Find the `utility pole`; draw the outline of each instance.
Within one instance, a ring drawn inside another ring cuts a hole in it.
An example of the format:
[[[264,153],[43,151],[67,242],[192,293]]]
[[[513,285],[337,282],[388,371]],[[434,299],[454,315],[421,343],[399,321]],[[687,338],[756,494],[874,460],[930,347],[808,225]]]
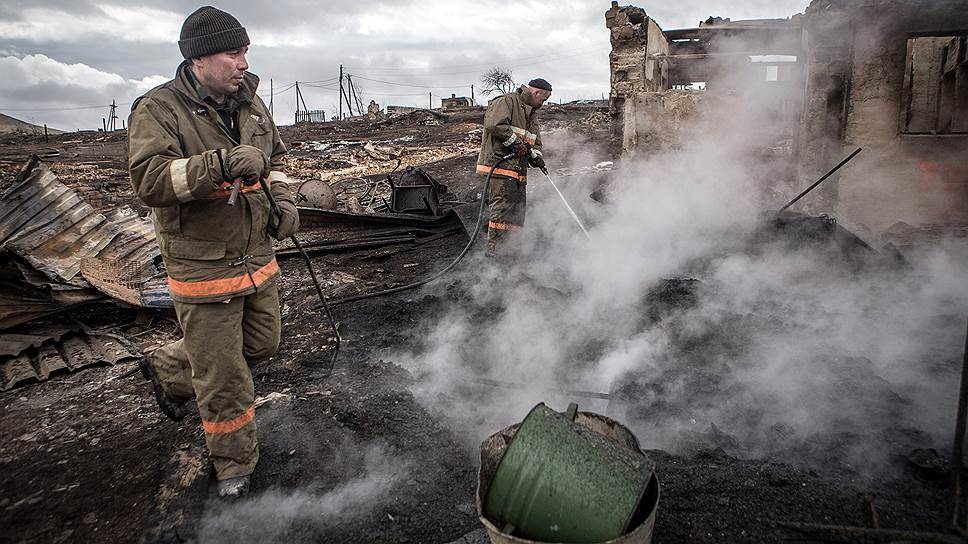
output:
[[[428,92],[429,100],[429,104],[428,108],[431,109],[433,109],[432,92]]]
[[[343,118],[342,108],[343,102],[343,66],[344,65],[340,64],[339,85],[340,89],[339,108],[339,113],[338,117],[341,121]]]
[[[49,137],[47,124],[45,122],[44,126],[45,142],[48,143],[49,143]]]
[[[347,74],[346,77],[347,82],[346,91],[346,97],[348,109],[351,117],[354,115],[353,104],[356,99],[353,99],[354,95],[354,88],[350,74]]]
[[[475,94],[475,88],[473,83],[471,86],[471,93],[472,105],[476,105]]]
[[[273,120],[274,122],[273,107],[274,96],[273,91],[273,81],[271,77],[270,80],[270,99],[269,110],[270,116]]]
[[[107,131],[107,129],[106,118],[102,118],[102,131],[106,133]]]
[[[308,107],[305,102],[304,98],[298,86],[298,81],[295,85],[296,95],[296,107],[295,120],[298,124],[300,117],[300,101],[302,105],[302,110],[301,110],[304,114],[304,121],[310,122],[310,119]]]
[[[105,133],[109,128],[112,132],[116,130],[116,121],[118,117],[116,113],[116,101],[112,100],[110,107],[108,119],[104,125]]]
[[[361,100],[357,89],[351,78],[351,75],[347,74],[346,78],[348,83],[348,96],[356,105],[357,110],[357,114],[362,115],[363,113],[363,105]],[[352,105],[350,108],[352,114]]]

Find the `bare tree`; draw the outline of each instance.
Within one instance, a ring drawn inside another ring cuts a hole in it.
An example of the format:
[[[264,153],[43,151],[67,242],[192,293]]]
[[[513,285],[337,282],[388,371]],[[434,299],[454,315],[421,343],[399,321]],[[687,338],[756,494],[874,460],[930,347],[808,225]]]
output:
[[[489,95],[493,93],[505,94],[509,93],[514,89],[515,85],[512,75],[512,71],[508,68],[498,67],[494,67],[485,72],[481,77],[481,81],[483,84],[482,94]]]

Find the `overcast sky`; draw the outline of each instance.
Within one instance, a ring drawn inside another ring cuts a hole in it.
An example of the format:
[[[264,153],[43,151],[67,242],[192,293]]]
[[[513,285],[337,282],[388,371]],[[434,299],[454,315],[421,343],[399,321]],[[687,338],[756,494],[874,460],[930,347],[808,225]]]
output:
[[[275,0],[271,2],[218,2],[214,4],[239,18],[253,42],[249,54],[250,70],[262,77],[260,93],[268,104],[270,77],[275,89],[275,117],[278,124],[292,124],[296,93],[289,86],[298,80],[309,109],[324,109],[329,117],[337,107],[339,64],[353,77],[364,102],[428,106],[431,92],[435,108],[441,96],[468,96],[484,70],[497,65],[511,68],[518,83],[541,75],[553,83],[555,99],[600,98],[608,92],[609,35],[604,25],[604,14],[611,2],[593,0],[517,1],[497,0],[401,0],[337,1]],[[128,2],[71,0],[57,1],[5,1],[0,6],[0,112],[20,119],[66,130],[99,128],[112,100],[118,100],[120,118],[126,118],[133,98],[171,78],[181,58],[176,42],[183,19],[201,4],[182,0]],[[711,15],[735,19],[787,17],[803,11],[809,0],[654,0],[638,2],[664,29],[692,27]]]

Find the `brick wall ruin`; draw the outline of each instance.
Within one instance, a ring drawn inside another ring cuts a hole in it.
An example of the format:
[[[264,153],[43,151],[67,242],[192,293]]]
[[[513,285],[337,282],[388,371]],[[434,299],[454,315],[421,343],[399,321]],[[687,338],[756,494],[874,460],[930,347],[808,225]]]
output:
[[[838,177],[828,181],[806,204],[811,211],[831,213],[842,221],[880,233],[900,221],[912,225],[968,226],[968,13],[963,0],[814,0],[804,13],[785,19],[735,21],[713,17],[692,29],[664,30],[639,7],[613,5],[604,15],[612,43],[610,108],[614,151],[626,156],[678,149],[724,111],[762,116],[770,126],[754,140],[764,150],[754,159],[777,161],[775,170],[794,190],[805,187],[858,146],[865,149]],[[781,55],[784,61],[751,62],[755,55]],[[741,100],[744,94],[755,96],[755,100]]]

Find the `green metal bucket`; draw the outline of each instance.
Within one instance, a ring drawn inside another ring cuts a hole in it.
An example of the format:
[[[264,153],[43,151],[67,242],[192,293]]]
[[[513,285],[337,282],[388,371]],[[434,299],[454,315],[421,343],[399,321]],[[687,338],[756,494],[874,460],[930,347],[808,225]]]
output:
[[[517,535],[536,541],[570,543],[600,543],[618,538],[627,532],[653,476],[653,464],[636,448],[631,448],[574,422],[577,406],[573,404],[565,414],[555,412],[542,403],[534,407],[522,423],[509,444],[490,482],[483,508],[486,517],[504,528],[502,532]]]

